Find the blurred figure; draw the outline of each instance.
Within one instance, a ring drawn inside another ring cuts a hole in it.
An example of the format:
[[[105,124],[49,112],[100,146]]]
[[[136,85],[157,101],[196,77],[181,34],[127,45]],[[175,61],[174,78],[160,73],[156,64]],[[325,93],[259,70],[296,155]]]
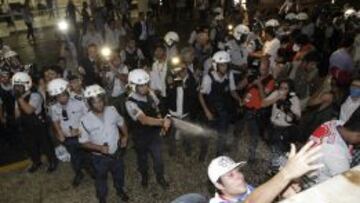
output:
[[[100,47],[104,44],[104,40],[102,36],[99,32],[95,30],[95,27],[93,23],[90,23],[89,25],[86,34],[84,31],[82,38],[81,45],[84,52],[85,52],[88,46],[92,44],[97,45],[95,46]]]
[[[90,11],[88,5],[88,4],[85,0],[82,4],[81,17],[82,15],[82,29],[83,33],[86,33],[87,31],[88,25],[90,24],[91,20]]]
[[[33,14],[31,12],[30,8],[28,4],[24,4],[22,8],[22,13],[23,19],[27,28],[27,38],[30,42],[35,43],[35,38],[33,24]]]
[[[133,31],[135,38],[137,44],[147,58],[151,55],[150,54],[148,47],[148,27],[146,23],[145,14],[144,12],[140,12],[139,15],[138,21],[134,24]]]
[[[141,49],[136,46],[136,41],[132,38],[128,38],[127,41],[125,48],[120,52],[121,59],[125,62],[123,63],[126,64],[129,70],[130,71],[134,69],[140,68],[140,65],[141,61],[145,59],[145,58]]]

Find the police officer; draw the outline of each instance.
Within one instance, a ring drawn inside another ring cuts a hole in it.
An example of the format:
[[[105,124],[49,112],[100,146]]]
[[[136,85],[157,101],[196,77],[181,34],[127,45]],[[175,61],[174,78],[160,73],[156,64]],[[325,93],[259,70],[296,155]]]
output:
[[[28,170],[31,174],[40,168],[41,164],[41,153],[44,151],[49,161],[48,172],[52,172],[56,169],[58,161],[55,156],[54,149],[53,145],[50,139],[46,125],[45,117],[45,113],[43,99],[39,93],[31,90],[32,84],[31,77],[27,73],[23,72],[19,72],[14,74],[12,78],[12,86],[16,100],[15,105],[15,116],[19,121],[22,132],[24,139],[24,144],[26,144],[28,152],[32,161],[32,165]]]
[[[250,34],[250,30],[246,25],[240,24],[234,28],[233,35],[234,39],[228,41],[225,46],[227,48],[231,58],[231,64],[235,66],[237,69],[244,68],[242,69],[247,68],[248,56],[250,52],[254,51],[253,46],[249,43],[248,38],[249,32]]]
[[[98,85],[91,85],[86,88],[84,94],[85,98],[87,99],[90,111],[82,117],[81,121],[79,142],[82,143],[83,147],[91,151],[92,153],[92,160],[95,171],[95,184],[97,196],[100,203],[105,203],[108,191],[107,184],[107,175],[109,171],[112,175],[114,184],[118,196],[124,201],[128,201],[129,198],[123,189],[124,185],[124,165],[122,155],[122,151],[127,145],[128,135],[127,128],[122,117],[113,106],[106,106],[105,91],[103,88]],[[119,128],[121,132],[121,136],[120,137]]]
[[[177,58],[173,58],[174,64],[172,64],[171,72],[172,77],[169,78],[167,86],[168,86],[167,91],[166,105],[169,113],[172,117],[188,121],[194,121],[196,116],[198,104],[196,101],[198,101],[197,96],[197,83],[191,71],[187,68],[186,64],[180,61],[178,63],[175,63]],[[170,155],[174,155],[176,151],[176,145],[175,140],[177,133],[175,129],[173,129],[171,135],[169,138],[170,143],[169,149]],[[183,146],[185,150],[185,154],[190,157],[191,151],[191,143],[188,137],[182,137],[183,141]]]
[[[229,74],[229,70],[228,65],[231,61],[230,56],[227,52],[223,51],[219,51],[214,54],[213,58],[213,70],[204,76],[200,89],[199,96],[200,103],[203,111],[206,117],[206,123],[212,128],[217,131],[219,135],[217,143],[217,155],[221,155],[224,151],[226,140],[226,136],[227,130],[229,126],[232,108],[231,96],[230,89],[236,89],[229,86],[234,86],[233,78],[233,74]],[[208,140],[205,140],[202,145],[199,160],[204,161],[207,152],[208,144]]]
[[[164,37],[167,58],[170,59],[178,55],[179,53],[178,49],[177,48],[177,43],[178,43],[180,39],[178,34],[177,33],[173,31],[168,31]]]
[[[68,82],[63,79],[58,78],[51,81],[48,85],[47,90],[50,96],[56,98],[56,103],[50,107],[50,112],[52,123],[54,127],[56,136],[60,142],[64,144],[67,150],[71,156],[71,162],[75,175],[72,183],[74,187],[77,187],[80,183],[84,176],[81,170],[84,166],[85,156],[84,152],[82,150],[78,141],[78,137],[80,133],[79,129],[81,117],[88,111],[85,103],[75,99],[70,98],[68,90]]]
[[[125,104],[128,113],[130,117],[129,122],[137,155],[138,169],[142,178],[141,183],[143,187],[148,187],[148,155],[151,154],[153,159],[153,164],[157,182],[164,190],[169,186],[164,177],[164,166],[161,154],[161,139],[160,135],[162,128],[166,131],[169,129],[171,122],[169,118],[161,118],[158,107],[159,101],[153,92],[149,88],[150,76],[142,69],[135,69],[129,73],[129,76],[128,80],[132,90]]]

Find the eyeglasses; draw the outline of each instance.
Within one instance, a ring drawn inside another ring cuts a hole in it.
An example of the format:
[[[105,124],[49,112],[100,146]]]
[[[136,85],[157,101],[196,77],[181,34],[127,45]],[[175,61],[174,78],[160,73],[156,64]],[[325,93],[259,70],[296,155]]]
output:
[[[63,122],[64,121],[68,121],[69,120],[67,112],[64,108],[62,111]]]

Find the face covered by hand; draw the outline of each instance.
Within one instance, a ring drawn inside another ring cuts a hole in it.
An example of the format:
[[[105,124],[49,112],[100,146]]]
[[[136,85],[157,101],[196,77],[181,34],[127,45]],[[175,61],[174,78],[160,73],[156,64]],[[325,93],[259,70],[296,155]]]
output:
[[[16,99],[20,98],[25,92],[25,88],[23,86],[19,85],[15,85],[13,90],[14,96]]]

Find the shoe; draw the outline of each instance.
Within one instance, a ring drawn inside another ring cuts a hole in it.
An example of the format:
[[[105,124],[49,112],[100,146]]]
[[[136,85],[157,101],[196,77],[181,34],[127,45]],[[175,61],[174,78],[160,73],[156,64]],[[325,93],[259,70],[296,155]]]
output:
[[[127,202],[129,200],[129,196],[122,190],[121,190],[117,192],[117,194],[121,199],[122,201]]]
[[[37,171],[40,167],[42,164],[43,163],[37,163],[36,165],[34,162],[28,170],[29,173],[33,173]]]
[[[49,166],[48,167],[47,172],[50,173],[54,172],[57,168],[58,164],[58,160],[54,161],[49,162]]]
[[[163,177],[162,178],[158,178],[157,180],[158,184],[162,187],[162,189],[166,190],[169,186],[169,185]]]
[[[142,187],[147,188],[148,186],[148,176],[146,175],[142,175],[141,183]]]
[[[106,203],[106,198],[100,198],[99,201],[99,203]]]
[[[79,173],[77,173],[74,178],[72,184],[73,187],[78,187],[83,179],[84,178],[84,174],[81,172]]]

